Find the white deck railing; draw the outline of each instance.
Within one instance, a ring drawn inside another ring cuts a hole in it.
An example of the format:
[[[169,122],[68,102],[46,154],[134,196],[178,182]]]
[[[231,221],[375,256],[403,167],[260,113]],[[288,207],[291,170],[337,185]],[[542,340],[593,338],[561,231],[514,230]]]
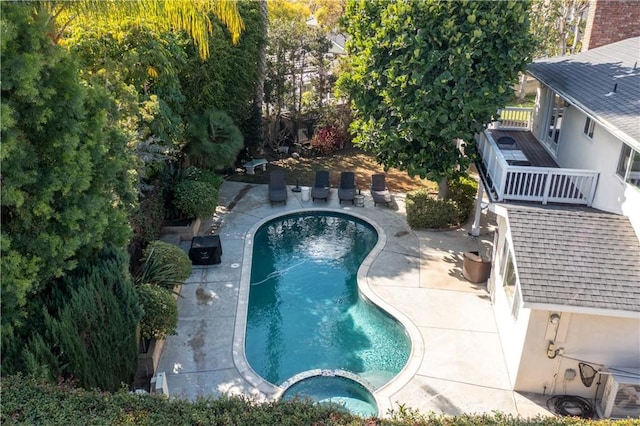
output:
[[[533,108],[511,107],[507,107],[498,111],[499,119],[493,123],[491,127],[494,129],[509,130],[531,130],[533,122],[533,114],[534,110]]]
[[[477,148],[488,177],[488,181],[498,201],[511,200],[540,202],[545,204],[549,202],[591,205],[594,197],[598,176],[597,171],[575,169],[553,168],[509,165],[502,155],[496,143],[488,132],[483,132],[476,135]]]

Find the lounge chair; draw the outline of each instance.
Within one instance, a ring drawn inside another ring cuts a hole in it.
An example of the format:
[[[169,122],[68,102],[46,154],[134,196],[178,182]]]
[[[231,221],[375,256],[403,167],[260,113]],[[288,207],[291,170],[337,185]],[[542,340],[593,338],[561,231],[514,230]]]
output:
[[[286,205],[287,197],[287,186],[284,177],[284,170],[274,170],[270,172],[270,177],[268,189],[270,203],[272,204],[275,202],[282,202]]]
[[[379,203],[385,203],[387,208],[391,202],[391,195],[386,185],[386,179],[384,174],[374,174],[371,178],[371,184],[370,189],[374,202],[374,207]]]
[[[356,193],[355,178],[354,172],[341,172],[340,180],[340,184],[338,188],[338,195],[340,205],[344,201],[351,201],[353,205]]]
[[[327,202],[330,192],[330,176],[329,171],[324,170],[316,171],[315,180],[314,184],[311,190],[311,196],[313,202],[316,199],[323,199]]]

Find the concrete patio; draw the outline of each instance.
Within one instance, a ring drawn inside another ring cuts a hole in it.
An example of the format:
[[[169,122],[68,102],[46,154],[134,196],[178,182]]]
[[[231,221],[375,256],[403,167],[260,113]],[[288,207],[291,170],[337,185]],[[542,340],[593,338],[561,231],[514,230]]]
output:
[[[300,193],[289,192],[288,204],[269,205],[266,186],[225,181],[220,191],[220,206],[214,222],[203,223],[199,231],[203,235],[214,233],[220,236],[223,249],[222,264],[207,266],[195,266],[191,276],[182,287],[179,302],[179,320],[177,334],[167,338],[157,371],[166,373],[169,392],[172,396],[193,399],[199,396],[219,396],[223,394],[242,394],[262,400],[274,397],[274,386],[255,376],[244,360],[243,347],[252,235],[258,224],[266,218],[303,209],[318,208],[349,212],[373,221],[384,235],[383,244],[365,261],[358,274],[360,287],[364,294],[404,323],[413,342],[412,354],[406,367],[396,378],[376,392],[381,416],[402,404],[421,411],[457,415],[464,413],[489,413],[496,411],[529,417],[549,414],[544,403],[546,398],[539,395],[524,395],[510,390],[510,383],[491,305],[485,285],[473,285],[462,277],[462,257],[464,252],[476,250],[489,256],[493,237],[491,217],[484,213],[480,237],[470,237],[468,233],[470,226],[448,231],[412,231],[406,223],[404,194],[395,194],[392,207],[374,207],[371,197],[366,192],[364,209],[339,203],[334,188],[328,201],[302,201]],[[188,251],[189,242],[182,242],[182,247]]]

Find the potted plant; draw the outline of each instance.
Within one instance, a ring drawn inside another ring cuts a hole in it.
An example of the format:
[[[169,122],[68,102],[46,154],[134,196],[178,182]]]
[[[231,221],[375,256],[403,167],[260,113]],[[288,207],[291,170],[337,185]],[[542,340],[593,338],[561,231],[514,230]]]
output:
[[[182,240],[191,240],[198,232],[201,219],[212,217],[217,207],[218,199],[218,189],[223,180],[221,177],[209,171],[198,169],[194,167],[188,167],[181,175],[178,181],[171,189],[171,203],[173,218],[166,221],[162,232],[166,234],[179,234]]]
[[[153,284],[144,283],[139,284],[136,288],[143,310],[143,314],[139,326],[140,341],[138,359],[138,370],[143,372],[145,376],[149,377],[154,375],[163,349],[165,336],[176,333],[178,318],[177,301],[169,290]]]

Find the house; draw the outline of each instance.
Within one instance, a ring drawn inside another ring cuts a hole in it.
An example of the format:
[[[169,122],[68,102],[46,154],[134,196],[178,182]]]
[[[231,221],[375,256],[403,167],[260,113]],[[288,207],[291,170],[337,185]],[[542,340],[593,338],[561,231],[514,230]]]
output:
[[[570,394],[597,400],[598,411],[603,416],[640,417],[640,67],[640,37],[627,39],[570,56],[539,60],[530,65],[528,73],[540,83],[534,109],[512,108],[501,111],[499,119],[475,138],[482,184],[477,202],[479,207],[483,190],[488,194],[490,210],[496,213],[497,229],[494,239],[492,270],[488,285],[513,390],[549,395]]]

